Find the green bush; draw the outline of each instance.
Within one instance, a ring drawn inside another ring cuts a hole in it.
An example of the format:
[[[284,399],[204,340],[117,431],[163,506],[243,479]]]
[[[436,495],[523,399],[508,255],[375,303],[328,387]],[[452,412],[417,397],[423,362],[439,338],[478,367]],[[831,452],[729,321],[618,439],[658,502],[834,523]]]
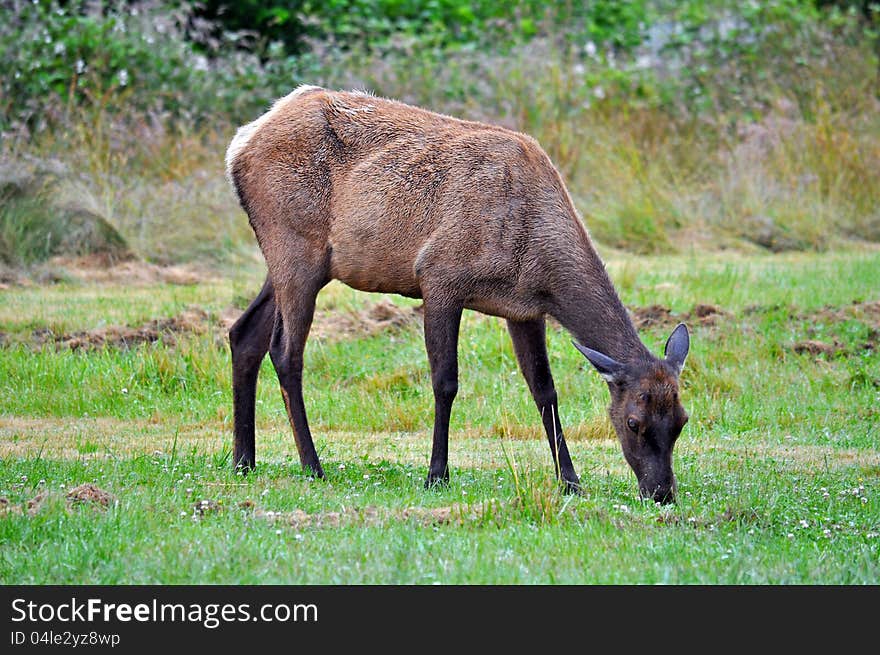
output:
[[[278,96],[278,89],[297,85],[297,59],[287,59],[275,46],[266,51],[271,60],[264,64],[257,56],[228,47],[236,35],[228,35],[228,41],[216,42],[211,53],[195,47],[190,10],[171,10],[161,2],[111,3],[103,6],[81,0],[63,3],[52,0],[12,0],[0,31],[0,129],[16,127],[33,131],[65,125],[71,112],[85,108],[114,116],[150,115],[161,121],[205,122],[251,114]],[[202,25],[199,34],[208,33],[212,26]]]
[[[42,195],[20,198],[0,197],[0,263],[12,266],[25,266],[45,260],[54,254],[62,240],[64,226],[58,215]]]
[[[385,51],[417,42],[422,46],[443,47],[462,45],[490,45],[497,47],[519,43],[540,34],[556,33],[582,40],[589,39],[616,47],[632,47],[641,42],[644,27],[651,22],[653,3],[648,0],[598,0],[591,2],[561,2],[549,3],[539,0],[307,0],[245,0],[237,3],[226,0],[208,0],[196,6],[195,14],[232,32],[252,35],[245,42],[258,51],[272,41],[282,42],[287,54],[301,54],[310,50],[310,43],[316,40],[333,42],[343,48]]]

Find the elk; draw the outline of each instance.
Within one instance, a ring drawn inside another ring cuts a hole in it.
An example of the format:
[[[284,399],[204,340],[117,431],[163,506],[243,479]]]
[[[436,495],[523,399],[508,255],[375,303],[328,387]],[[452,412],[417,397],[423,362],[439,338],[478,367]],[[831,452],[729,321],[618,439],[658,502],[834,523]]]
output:
[[[319,290],[333,279],[361,291],[392,293],[423,300],[424,336],[434,397],[433,441],[426,487],[448,482],[448,437],[451,408],[458,389],[457,342],[464,308],[505,318],[518,363],[542,419],[558,479],[567,492],[578,492],[581,486],[564,438],[546,346],[545,319],[551,315],[575,338],[574,345],[607,382],[611,400],[609,414],[626,459],[637,479],[640,496],[663,503],[674,502],[676,484],[672,463],[672,449],[688,418],[678,396],[678,381],[689,350],[688,327],[679,323],[667,340],[662,358],[655,357],[639,338],[556,168],[534,138],[501,127],[458,119],[361,92],[332,91],[313,86],[300,86],[252,123],[239,128],[226,153],[227,176],[254,231],[269,272],[261,292],[229,331],[233,367],[234,465],[246,471],[255,465],[254,403],[258,369],[267,350],[275,369],[303,468],[319,478],[324,476],[309,428],[302,396],[303,355]]]

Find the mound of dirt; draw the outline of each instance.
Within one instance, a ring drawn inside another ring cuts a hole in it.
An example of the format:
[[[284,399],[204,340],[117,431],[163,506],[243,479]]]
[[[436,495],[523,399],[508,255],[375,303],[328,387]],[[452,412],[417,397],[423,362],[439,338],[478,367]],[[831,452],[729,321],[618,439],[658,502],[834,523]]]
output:
[[[682,322],[692,325],[697,324],[703,326],[714,326],[722,319],[730,316],[729,313],[715,305],[700,303],[694,305],[691,311],[677,314],[667,307],[658,304],[634,308],[629,311],[636,329],[644,329],[658,327],[670,328]]]
[[[841,354],[854,354],[859,352],[876,350],[880,344],[880,300],[872,301],[856,301],[849,305],[841,307],[827,306],[819,309],[798,313],[790,311],[789,316],[791,320],[809,324],[806,331],[808,336],[815,336],[819,329],[815,324],[830,323],[838,323],[846,321],[858,321],[868,327],[865,341],[848,347],[834,336],[831,342],[813,338],[796,342],[790,346],[795,353],[809,355],[815,358],[821,356],[830,357]]]
[[[179,335],[186,333],[203,334],[209,331],[214,323],[206,311],[198,307],[190,307],[178,316],[162,319],[154,319],[140,326],[135,327],[121,326],[109,326],[55,336],[50,330],[36,330],[33,334],[33,342],[37,345],[53,341],[57,346],[78,350],[89,350],[98,349],[106,346],[123,349],[143,343],[151,343],[162,339],[166,344],[173,345]]]
[[[93,505],[106,509],[109,505],[117,502],[116,496],[90,483],[86,483],[69,490],[65,495],[67,512],[79,506]],[[44,491],[30,499],[22,506],[11,503],[6,497],[0,498],[0,517],[14,515],[21,515],[25,513],[31,517],[37,515],[47,504],[57,500],[57,495]]]
[[[831,344],[817,340],[806,340],[804,341],[796,342],[792,347],[795,353],[800,354],[808,354],[814,356],[824,355],[828,356],[832,356],[845,351],[844,345],[836,340]]]
[[[837,308],[829,306],[797,315],[798,319],[813,321],[838,322],[855,319],[866,323],[875,328],[880,328],[880,300],[872,301],[855,301],[850,305]]]
[[[11,515],[20,515],[22,512],[20,507],[12,503],[5,497],[0,497],[0,518]]]
[[[421,305],[414,307],[401,307],[384,299],[358,310],[323,312],[319,310],[315,313],[309,336],[322,341],[338,341],[347,339],[368,337],[387,331],[400,330],[420,323],[423,309]],[[223,310],[220,316],[220,323],[227,331],[244,312],[240,309],[232,305]]]
[[[28,500],[24,505],[12,503],[8,498],[0,497],[0,518],[8,516],[20,516],[25,513],[29,516],[33,517],[40,511],[48,497],[48,492],[41,492],[33,498]]]
[[[196,502],[193,507],[193,516],[198,517],[219,512],[223,509],[222,505],[220,502],[210,499],[205,499]]]
[[[717,306],[709,304],[696,304],[690,313],[684,315],[683,322],[693,321],[705,326],[711,326],[716,324],[719,320],[730,316],[730,314]]]
[[[414,307],[400,307],[385,299],[359,310],[347,312],[317,312],[309,335],[320,340],[335,341],[346,339],[368,337],[387,331],[401,330],[420,323],[423,309],[421,305]]]
[[[31,499],[27,501],[27,514],[30,516],[34,516],[41,508],[43,504],[46,500],[48,496],[48,492],[41,492]]]
[[[81,282],[144,285],[162,283],[185,286],[217,281],[217,277],[197,267],[189,265],[163,266],[138,260],[131,256],[120,256],[107,253],[98,253],[77,257],[54,257],[49,264],[62,268],[71,278]]]
[[[644,329],[659,326],[664,326],[674,322],[673,316],[671,310],[663,305],[649,305],[651,306],[633,308],[630,312],[634,323],[637,329]]]
[[[78,505],[91,504],[98,505],[104,508],[108,507],[112,503],[117,503],[117,497],[91,483],[85,483],[74,488],[68,491],[66,497],[69,507],[73,507]]]

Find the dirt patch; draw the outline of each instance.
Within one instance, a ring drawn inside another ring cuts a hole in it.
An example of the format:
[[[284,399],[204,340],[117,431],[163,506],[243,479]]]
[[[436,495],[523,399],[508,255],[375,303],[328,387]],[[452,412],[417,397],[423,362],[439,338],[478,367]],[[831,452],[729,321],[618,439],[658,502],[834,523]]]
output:
[[[637,329],[643,329],[661,326],[665,326],[674,322],[673,315],[670,309],[661,305],[652,305],[645,307],[638,307],[630,310],[631,317]]]
[[[402,519],[414,520],[425,525],[462,525],[479,521],[488,514],[497,509],[498,503],[493,500],[486,503],[464,504],[455,504],[451,506],[434,508],[412,507],[406,508],[399,513]]]
[[[793,324],[803,324],[808,338],[788,344],[787,348],[797,354],[806,355],[816,358],[856,354],[867,350],[871,351],[880,348],[880,300],[866,301],[857,300],[850,304],[840,307],[827,306],[807,311],[798,311],[792,307],[778,304],[765,306],[755,305],[747,307],[743,310],[743,316],[765,315],[772,313],[782,313],[785,320]],[[848,346],[835,337],[820,338],[829,330],[823,326],[847,321],[858,321],[868,328],[864,341]]]
[[[856,318],[867,319],[875,321],[880,321],[880,300],[870,301],[861,301],[857,300],[849,305],[841,307],[826,306],[816,310],[798,314],[797,316],[803,320],[813,319],[814,320],[822,320],[831,322],[842,321]]]
[[[203,499],[195,503],[193,507],[193,517],[199,517],[220,512],[223,508],[222,503],[211,499]]]
[[[230,305],[221,311],[219,318],[220,325],[223,327],[224,331],[228,332],[229,330],[239,318],[243,314],[243,310],[233,305]]]
[[[850,320],[859,320],[875,328],[880,328],[880,300],[865,301],[857,300],[848,305],[838,307],[827,305],[823,307],[806,311],[798,311],[793,307],[779,304],[767,305],[751,305],[745,308],[742,313],[746,316],[776,312],[784,312],[789,320],[813,323],[832,323]]]
[[[22,512],[21,507],[12,503],[5,497],[0,497],[0,518],[12,515],[21,515]]]
[[[871,335],[875,343],[880,333],[880,300],[872,301],[856,301],[849,305],[842,307],[833,307],[827,306],[820,309],[798,314],[793,317],[801,321],[814,322],[824,322],[828,323],[841,322],[849,320],[857,320],[871,327]]]
[[[693,308],[690,314],[684,321],[690,320],[697,322],[702,325],[707,326],[715,325],[720,320],[731,315],[729,313],[714,305],[710,304],[696,304]]]
[[[70,513],[74,508],[90,505],[104,509],[117,502],[116,496],[90,483],[85,483],[68,491],[65,497],[66,503],[66,510]],[[7,498],[0,498],[0,517],[26,514],[30,517],[35,516],[48,505],[57,506],[60,502],[59,495],[44,491],[26,501],[23,506],[11,503]]]
[[[828,343],[817,340],[805,340],[793,344],[792,348],[795,353],[800,354],[807,354],[815,357],[820,355],[833,356],[845,351],[844,345],[835,339],[833,343]]]
[[[217,282],[218,278],[205,270],[191,265],[163,266],[142,261],[132,258],[124,258],[114,257],[105,253],[100,253],[77,257],[57,257],[50,260],[49,265],[63,270],[68,277],[81,282],[145,285],[161,283],[176,285],[192,285],[209,282]]]
[[[26,511],[29,516],[35,516],[40,510],[47,499],[49,493],[45,492],[41,492],[31,499],[26,502]]]
[[[181,334],[203,334],[220,325],[218,321],[213,320],[206,310],[192,306],[174,318],[154,319],[140,326],[135,327],[123,326],[108,326],[58,335],[47,329],[40,329],[32,332],[31,344],[38,347],[48,343],[53,343],[60,347],[75,350],[91,350],[109,347],[124,349],[144,343],[151,343],[160,340],[169,345],[174,345]]]
[[[85,483],[74,488],[68,491],[66,498],[69,508],[81,505],[98,505],[105,508],[117,502],[116,496],[90,483]]]
[[[851,354],[869,350],[877,350],[880,345],[880,300],[872,301],[856,301],[849,305],[837,308],[828,306],[811,312],[798,314],[796,318],[801,321],[811,323],[835,323],[853,320],[860,322],[868,327],[865,340],[860,343],[848,348],[835,338],[831,344],[820,340],[812,339],[796,343],[792,346],[795,352],[808,354],[814,356],[822,355],[831,356],[843,353]],[[815,329],[811,326],[807,331],[808,335],[815,334]]]
[[[368,337],[385,332],[401,330],[420,323],[423,312],[422,306],[402,307],[384,299],[358,310],[340,311],[316,311],[308,337],[324,341],[337,341]],[[227,332],[244,312],[235,306],[229,306],[220,314],[220,323]]]
[[[723,319],[732,315],[714,304],[697,303],[689,312],[675,313],[667,307],[657,304],[644,307],[631,308],[630,312],[633,322],[637,329],[645,329],[657,327],[671,328],[680,323],[686,323],[690,325],[713,326]]]
[[[807,323],[807,337],[813,337],[819,332],[810,324],[837,323],[852,320],[860,321],[869,327],[866,340],[849,348],[836,338],[831,339],[810,338],[790,344],[789,348],[797,354],[805,354],[815,357],[825,357],[880,349],[880,300],[867,301],[857,301],[842,307],[827,306],[819,309],[803,312],[780,305],[764,306],[753,305],[742,310],[742,318],[782,311],[786,313],[788,320],[793,323]],[[681,321],[689,325],[714,326],[725,320],[733,319],[734,315],[713,304],[698,303],[688,312],[676,313],[661,304],[630,309],[630,313],[636,329],[657,328],[670,329]]]
[[[20,516],[26,513],[28,516],[33,517],[41,510],[48,497],[48,492],[41,492],[33,498],[26,501],[23,505],[14,503],[4,497],[0,498],[0,518],[10,516]]]
[[[309,335],[320,340],[333,341],[348,339],[370,337],[384,332],[402,330],[421,322],[422,307],[400,307],[387,300],[382,300],[356,311],[317,313]]]

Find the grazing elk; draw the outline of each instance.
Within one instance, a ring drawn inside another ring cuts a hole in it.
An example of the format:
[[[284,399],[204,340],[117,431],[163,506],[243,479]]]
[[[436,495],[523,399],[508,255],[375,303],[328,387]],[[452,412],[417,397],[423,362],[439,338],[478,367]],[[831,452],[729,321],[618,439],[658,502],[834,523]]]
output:
[[[230,330],[234,393],[234,465],[249,470],[255,462],[254,409],[257,372],[267,350],[276,370],[303,467],[319,477],[324,476],[309,429],[302,394],[303,354],[319,290],[334,278],[358,290],[394,293],[423,300],[425,338],[435,401],[433,444],[426,486],[448,480],[448,432],[451,408],[458,388],[457,342],[462,311],[466,308],[506,318],[518,363],[540,412],[557,472],[567,491],[577,491],[580,485],[563,434],[545,342],[545,315],[553,316],[577,339],[576,346],[608,383],[611,397],[610,415],[625,457],[637,477],[640,495],[661,502],[674,501],[673,446],[688,418],[678,398],[678,379],[690,347],[687,327],[680,323],[667,340],[663,359],[656,358],[641,341],[596,252],[557,170],[534,139],[503,128],[454,118],[358,92],[337,92],[303,85],[279,101],[263,116],[239,129],[226,152],[227,174],[253,229],[270,271],[259,295]]]

